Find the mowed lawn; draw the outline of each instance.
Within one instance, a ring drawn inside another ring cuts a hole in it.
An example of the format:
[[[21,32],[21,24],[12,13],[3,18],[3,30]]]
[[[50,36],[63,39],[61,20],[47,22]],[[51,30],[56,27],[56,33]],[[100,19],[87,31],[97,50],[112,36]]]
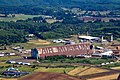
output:
[[[29,18],[38,17],[42,15],[29,15],[19,14],[15,14],[15,15],[14,19],[13,17],[6,17],[4,18],[0,17],[0,21],[6,21],[7,22],[20,20],[25,20]]]

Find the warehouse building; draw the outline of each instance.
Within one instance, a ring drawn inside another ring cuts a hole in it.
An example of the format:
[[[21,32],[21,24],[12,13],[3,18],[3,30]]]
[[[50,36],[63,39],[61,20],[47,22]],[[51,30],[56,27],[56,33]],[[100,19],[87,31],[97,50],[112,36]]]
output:
[[[49,47],[39,48],[35,48],[31,50],[31,56],[34,58],[44,58],[50,56],[62,55],[69,56],[80,56],[81,54],[90,55],[93,53],[92,50],[93,47],[91,47],[93,46],[88,43],[82,43],[80,44],[69,45],[61,46],[55,46]]]
[[[78,39],[82,42],[100,42],[100,38],[98,37],[86,36],[78,36]]]

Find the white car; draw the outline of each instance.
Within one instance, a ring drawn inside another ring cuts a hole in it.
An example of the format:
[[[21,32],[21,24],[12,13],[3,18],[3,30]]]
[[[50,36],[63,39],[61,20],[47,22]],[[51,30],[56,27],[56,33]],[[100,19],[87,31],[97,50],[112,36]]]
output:
[[[65,41],[61,39],[57,39],[59,40],[54,40],[51,42],[56,43],[64,43]]]
[[[15,61],[7,61],[7,63],[14,64],[17,62]]]
[[[28,63],[21,63],[24,65],[28,65],[28,66],[32,64]]]
[[[17,62],[15,63],[21,65],[23,62]]]
[[[105,65],[105,63],[100,64],[103,65]]]
[[[110,64],[108,61],[106,64]]]
[[[110,62],[110,64],[113,64],[115,62]]]

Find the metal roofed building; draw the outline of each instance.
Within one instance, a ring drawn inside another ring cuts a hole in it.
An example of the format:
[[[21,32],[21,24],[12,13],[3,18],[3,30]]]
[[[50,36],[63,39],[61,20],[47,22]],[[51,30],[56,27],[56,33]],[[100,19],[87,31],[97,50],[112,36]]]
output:
[[[87,42],[88,41],[92,42],[96,42],[100,41],[100,38],[98,37],[86,36],[78,36],[78,38],[79,38],[81,42]]]
[[[69,45],[61,46],[56,46],[48,47],[40,48],[36,48],[32,49],[31,56],[34,58],[44,58],[48,56],[64,55],[67,56],[77,56],[83,54],[91,55],[93,52],[92,47],[90,46],[93,46],[88,43],[82,43],[80,44]]]

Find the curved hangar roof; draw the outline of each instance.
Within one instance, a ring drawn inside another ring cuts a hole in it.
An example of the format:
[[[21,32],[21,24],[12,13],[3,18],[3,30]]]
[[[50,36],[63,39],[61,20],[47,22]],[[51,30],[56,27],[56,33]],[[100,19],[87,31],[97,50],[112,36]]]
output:
[[[79,38],[91,40],[92,39],[101,39],[99,37],[95,37],[89,36],[79,36]]]

